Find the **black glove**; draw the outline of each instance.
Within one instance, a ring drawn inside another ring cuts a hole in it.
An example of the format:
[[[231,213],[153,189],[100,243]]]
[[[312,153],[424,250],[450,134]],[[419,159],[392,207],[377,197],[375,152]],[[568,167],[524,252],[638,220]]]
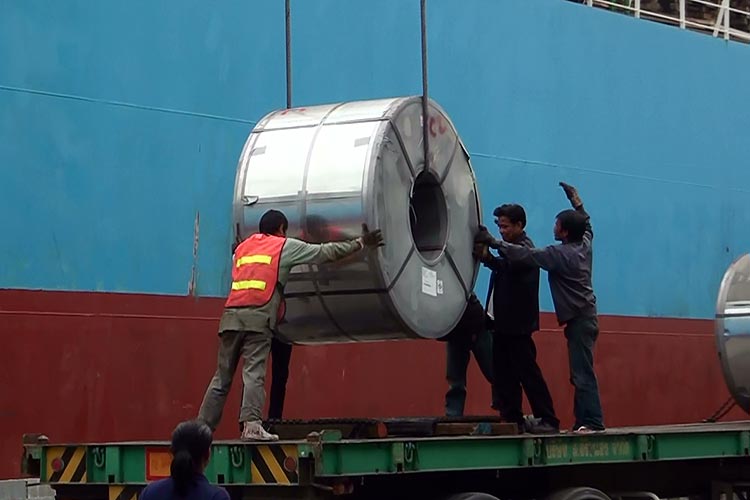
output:
[[[481,243],[475,243],[473,249],[473,256],[478,260],[482,262],[488,262],[492,259],[488,249],[488,245]]]
[[[496,240],[491,234],[485,226],[479,224],[479,230],[476,234],[474,238],[474,244],[481,244],[492,247],[496,246]]]
[[[384,242],[381,230],[377,229],[370,231],[364,222],[362,225],[362,232],[361,241],[363,245],[367,247],[374,248],[384,246]]]
[[[565,193],[573,208],[577,209],[583,204],[581,199],[575,187],[564,182],[560,182],[559,184],[563,189]]]

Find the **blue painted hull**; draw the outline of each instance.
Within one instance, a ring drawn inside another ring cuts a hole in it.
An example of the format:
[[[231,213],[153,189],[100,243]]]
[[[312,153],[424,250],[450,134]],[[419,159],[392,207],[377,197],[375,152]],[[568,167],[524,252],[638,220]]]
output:
[[[231,197],[238,155],[254,121],[270,110],[285,105],[283,1],[226,2],[216,9],[198,1],[153,4],[144,0],[120,7],[71,2],[48,5],[7,1],[0,9],[0,163],[4,166],[0,203],[7,220],[0,248],[7,264],[0,269],[0,288],[187,294],[190,288],[201,297],[225,294],[231,233]],[[744,133],[750,123],[743,95],[750,81],[747,46],[558,0],[438,1],[428,4],[430,94],[448,110],[472,155],[487,218],[495,205],[513,200],[528,208],[529,232],[538,244],[550,244],[553,216],[567,205],[556,183],[562,179],[578,185],[591,214],[597,236],[595,287],[603,313],[710,318],[720,274],[733,258],[750,247],[745,201],[750,182],[746,161],[750,148]],[[293,1],[294,102],[299,105],[420,93],[418,2],[386,1]],[[545,291],[542,305],[552,307]]]

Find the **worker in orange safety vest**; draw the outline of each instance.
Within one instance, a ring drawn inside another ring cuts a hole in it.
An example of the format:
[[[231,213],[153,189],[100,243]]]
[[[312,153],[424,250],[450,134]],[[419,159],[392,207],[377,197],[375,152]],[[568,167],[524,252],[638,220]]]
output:
[[[268,409],[268,421],[282,421],[283,413],[293,347],[292,344],[279,336],[275,336],[272,340],[270,357],[271,361],[271,379]],[[329,223],[323,216],[316,214],[308,214],[305,218],[305,225],[301,228],[302,232],[301,239],[309,243],[321,243],[333,241],[342,241],[347,239],[342,229]],[[327,282],[326,273],[319,267],[317,279],[320,284]],[[242,242],[238,235],[232,247],[233,254],[237,247]],[[345,264],[347,260],[356,256],[352,255],[348,258],[339,260],[338,263]],[[243,424],[239,423],[239,432],[243,431]]]
[[[260,218],[259,231],[241,242],[236,248],[233,259],[231,288],[220,323],[217,368],[204,396],[198,416],[214,431],[220,421],[232,380],[241,355],[244,361],[243,374],[243,393],[240,421],[243,427],[240,438],[244,440],[274,441],[279,437],[269,433],[262,427],[261,414],[266,395],[264,387],[267,362],[275,329],[285,312],[283,290],[292,267],[302,264],[315,264],[340,260],[365,248],[375,248],[384,244],[380,230],[370,231],[364,223],[360,237],[346,241],[312,244],[293,238],[287,238],[288,220],[282,212],[270,209]]]
[[[293,346],[279,336],[273,336],[270,355],[271,365],[271,379],[270,394],[268,398],[268,420],[277,422],[282,420]],[[322,243],[332,241],[342,241],[347,239],[344,233],[340,228],[330,224],[324,217],[316,214],[308,214],[305,219],[305,225],[302,229],[301,239],[309,243]],[[326,282],[326,276],[319,267],[317,279],[319,283]],[[242,241],[238,235],[232,247],[232,254]],[[240,421],[239,426],[239,432],[242,432],[244,425]],[[339,263],[344,264],[347,259],[340,259]]]

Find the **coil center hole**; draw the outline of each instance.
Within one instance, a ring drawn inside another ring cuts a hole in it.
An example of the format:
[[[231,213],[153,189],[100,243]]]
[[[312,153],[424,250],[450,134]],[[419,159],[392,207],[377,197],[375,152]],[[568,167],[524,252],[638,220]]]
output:
[[[412,237],[417,250],[426,261],[434,261],[441,255],[445,248],[448,232],[448,214],[446,200],[438,179],[432,172],[422,171],[415,180],[410,201],[410,225]]]

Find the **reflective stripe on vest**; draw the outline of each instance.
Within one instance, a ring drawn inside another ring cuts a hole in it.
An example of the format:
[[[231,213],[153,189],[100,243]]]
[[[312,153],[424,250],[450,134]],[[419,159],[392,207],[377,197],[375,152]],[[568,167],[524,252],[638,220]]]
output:
[[[235,250],[231,289],[225,307],[244,307],[263,306],[271,300],[279,278],[279,269],[281,253],[286,239],[282,237],[263,234],[253,234],[239,245]]]
[[[265,290],[267,284],[265,281],[257,280],[245,280],[245,281],[232,282],[232,290],[243,290],[252,289],[261,290]]]
[[[244,256],[238,259],[236,263],[236,267],[239,267],[243,265],[251,264],[255,263],[268,264],[270,265],[272,261],[272,256],[268,255],[247,255],[249,256]]]

